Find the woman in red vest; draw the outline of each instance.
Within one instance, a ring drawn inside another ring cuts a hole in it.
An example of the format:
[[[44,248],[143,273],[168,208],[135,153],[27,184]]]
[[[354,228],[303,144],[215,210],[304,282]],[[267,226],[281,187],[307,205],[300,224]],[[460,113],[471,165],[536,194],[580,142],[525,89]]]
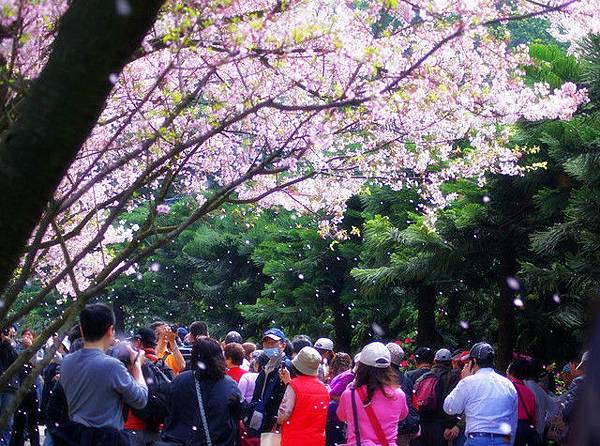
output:
[[[282,446],[324,446],[325,442],[325,432],[329,395],[325,386],[318,378],[318,369],[321,362],[321,355],[314,349],[310,347],[304,347],[292,361],[292,372],[295,377],[291,379],[288,369],[281,369],[280,374],[282,382],[288,385],[278,412],[278,422],[281,426]]]

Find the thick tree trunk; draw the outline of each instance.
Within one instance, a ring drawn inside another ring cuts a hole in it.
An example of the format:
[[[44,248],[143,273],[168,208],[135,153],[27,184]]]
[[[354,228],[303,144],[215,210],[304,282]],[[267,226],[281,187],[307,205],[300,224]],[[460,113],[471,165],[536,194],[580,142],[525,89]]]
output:
[[[498,337],[497,342],[498,348],[496,364],[497,368],[502,371],[506,370],[511,360],[516,338],[515,329],[516,324],[515,317],[515,309],[514,305],[515,291],[508,284],[507,279],[515,276],[518,271],[518,264],[516,258],[516,252],[509,243],[503,247],[499,257],[500,263],[498,270],[499,274],[497,281],[500,293],[498,305],[497,309],[498,313]]]
[[[333,310],[334,314],[334,320],[335,340],[336,344],[335,347],[336,351],[350,352],[351,350],[352,333],[350,316],[350,312],[345,304],[341,300],[339,297],[334,302]]]
[[[127,315],[121,303],[117,298],[113,304],[113,311],[115,315],[115,330],[118,335],[125,333],[125,322]]]
[[[0,145],[0,214],[0,290],[4,289],[11,277],[29,237],[62,178],[95,124],[113,86],[109,78],[120,73],[133,54],[152,25],[164,0],[126,0],[130,7],[129,15],[119,15],[116,10],[116,2],[103,0],[74,0],[62,18],[50,57],[38,79],[33,82],[31,90],[20,111],[20,117],[6,133]]]
[[[424,346],[433,347],[435,343],[436,337],[435,306],[436,308],[436,292],[434,287],[427,285],[422,285],[418,287],[417,309],[418,313],[417,320],[417,346]]]

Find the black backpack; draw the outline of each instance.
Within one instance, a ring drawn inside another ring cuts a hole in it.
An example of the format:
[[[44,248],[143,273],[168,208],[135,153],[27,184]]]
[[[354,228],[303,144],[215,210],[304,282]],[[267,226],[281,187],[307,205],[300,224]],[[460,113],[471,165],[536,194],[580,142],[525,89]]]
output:
[[[133,413],[152,427],[155,428],[162,424],[169,413],[168,408],[168,393],[170,384],[173,378],[173,373],[171,369],[166,366],[163,360],[160,360],[155,363],[148,359],[142,366],[142,372],[148,388],[148,401],[146,405],[143,409],[133,409]]]

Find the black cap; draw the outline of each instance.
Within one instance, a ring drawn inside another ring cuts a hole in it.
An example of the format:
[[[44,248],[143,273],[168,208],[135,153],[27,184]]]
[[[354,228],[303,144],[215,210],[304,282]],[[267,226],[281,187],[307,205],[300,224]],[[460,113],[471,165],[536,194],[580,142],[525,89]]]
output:
[[[155,346],[156,344],[156,337],[154,331],[148,328],[140,328],[135,334],[132,339],[138,339],[145,345],[150,345]]]
[[[233,343],[237,343],[241,344],[243,343],[243,339],[240,333],[236,331],[230,331],[226,336],[224,342],[226,344]]]
[[[483,342],[475,343],[469,352],[468,359],[473,359],[487,361],[491,361],[495,358],[495,353],[493,348],[490,344]]]
[[[433,350],[431,348],[427,347],[421,347],[415,351],[414,355],[415,359],[417,362],[426,363],[433,363],[435,354]]]

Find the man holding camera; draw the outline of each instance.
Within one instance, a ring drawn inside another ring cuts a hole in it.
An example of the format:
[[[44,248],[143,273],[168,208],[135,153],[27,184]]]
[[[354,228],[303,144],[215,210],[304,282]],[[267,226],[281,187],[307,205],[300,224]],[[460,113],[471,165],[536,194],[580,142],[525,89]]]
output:
[[[150,328],[154,331],[157,342],[155,350],[157,358],[164,360],[165,364],[170,368],[175,376],[179,374],[186,366],[185,360],[180,351],[176,341],[177,337],[177,332],[176,334],[166,322],[158,321],[151,324]]]
[[[136,409],[143,409],[147,403],[148,391],[141,369],[144,359],[144,352],[135,350],[128,346],[129,357],[120,360],[105,354],[114,341],[114,315],[111,309],[103,304],[90,304],[81,312],[80,319],[81,332],[84,340],[84,348],[64,358],[61,368],[60,379],[68,404],[70,422],[60,428],[56,435],[77,444],[84,438],[91,438],[91,444],[130,444],[123,430],[124,417],[123,410],[124,404]]]
[[[445,412],[450,415],[459,416],[464,413],[466,417],[466,431],[467,441],[464,446],[500,446],[513,444],[517,425],[518,409],[518,402],[516,390],[511,381],[495,372],[493,366],[495,353],[491,345],[481,342],[474,345],[465,359],[469,361],[461,373],[462,379],[445,399],[443,407]]]

